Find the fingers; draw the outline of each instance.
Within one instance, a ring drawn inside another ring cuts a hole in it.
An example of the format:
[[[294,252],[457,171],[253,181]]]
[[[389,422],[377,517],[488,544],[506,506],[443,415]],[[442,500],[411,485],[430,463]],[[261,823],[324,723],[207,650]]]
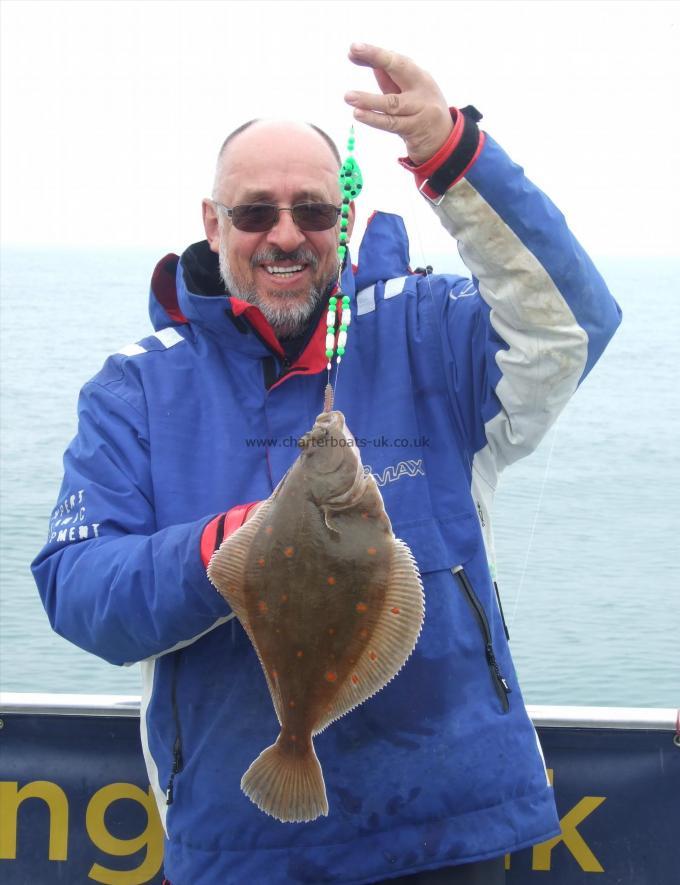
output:
[[[419,78],[420,70],[411,59],[392,51],[367,44],[353,43],[350,48],[349,59],[354,63],[361,66],[365,66],[384,71],[402,90],[414,86]]]
[[[378,113],[366,110],[356,109],[353,114],[354,118],[358,121],[378,129],[404,135],[402,118],[387,114]]]
[[[421,102],[411,93],[394,94],[394,93],[378,95],[364,92],[352,91],[345,94],[345,101],[357,109],[367,111],[375,111],[383,114],[400,115],[411,115],[417,113],[421,108]]]
[[[447,102],[433,78],[410,59],[395,52],[370,45],[352,43],[349,54],[350,61],[358,65],[371,67],[382,95],[356,91],[345,94],[345,101],[353,107],[355,119],[374,128],[395,133],[404,140],[410,159],[417,164],[421,164],[434,155],[446,141],[453,126]]]

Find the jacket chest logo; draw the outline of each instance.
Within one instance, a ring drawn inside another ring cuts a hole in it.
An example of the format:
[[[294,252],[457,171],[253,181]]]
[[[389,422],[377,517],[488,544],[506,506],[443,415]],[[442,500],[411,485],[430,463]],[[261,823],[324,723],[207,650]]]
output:
[[[369,464],[364,466],[364,471],[365,475],[372,474],[378,486],[382,487],[390,482],[394,482],[404,476],[414,477],[419,476],[425,476],[422,459],[401,461],[394,465],[387,465],[381,473],[374,472]]]

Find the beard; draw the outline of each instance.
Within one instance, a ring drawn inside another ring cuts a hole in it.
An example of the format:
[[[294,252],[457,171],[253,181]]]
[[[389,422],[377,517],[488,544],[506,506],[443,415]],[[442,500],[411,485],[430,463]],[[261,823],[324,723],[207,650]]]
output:
[[[266,292],[271,301],[259,298],[254,280],[247,281],[239,278],[232,273],[228,260],[226,238],[221,237],[219,247],[219,272],[227,292],[257,307],[269,323],[279,339],[293,338],[301,334],[333,280],[337,275],[337,267],[327,280],[316,281],[306,288],[287,291],[270,289]],[[297,264],[306,264],[315,272],[318,267],[318,258],[309,250],[301,248],[289,253],[274,248],[260,250],[251,257],[250,265],[253,269],[263,263],[273,263],[284,260],[289,260]]]

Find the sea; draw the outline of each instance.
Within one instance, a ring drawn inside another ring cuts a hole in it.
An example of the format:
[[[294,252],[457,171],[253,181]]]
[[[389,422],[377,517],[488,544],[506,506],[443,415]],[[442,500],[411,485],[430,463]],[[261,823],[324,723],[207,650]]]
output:
[[[534,454],[511,467],[502,476],[494,513],[499,583],[516,665],[527,703],[640,707],[680,707],[680,401],[677,372],[680,331],[680,260],[631,258],[596,261],[624,313],[623,323],[607,350]],[[160,255],[148,250],[32,250],[7,248],[2,251],[0,317],[0,688],[5,691],[139,694],[139,667],[115,667],[79,649],[52,632],[28,566],[45,541],[49,514],[57,499],[62,473],[61,454],[76,431],[76,405],[79,387],[98,370],[106,356],[150,333],[146,300],[151,272]],[[427,256],[436,271],[461,271],[455,256]]]

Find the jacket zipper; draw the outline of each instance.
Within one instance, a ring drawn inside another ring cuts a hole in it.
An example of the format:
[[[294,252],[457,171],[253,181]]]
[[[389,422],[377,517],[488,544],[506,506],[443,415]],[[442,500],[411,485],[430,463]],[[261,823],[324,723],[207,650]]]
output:
[[[489,624],[485,611],[475,592],[462,566],[451,569],[452,574],[456,577],[475,615],[484,639],[486,660],[493,683],[505,713],[509,711],[509,702],[508,695],[512,690],[501,672],[494,652]]]
[[[291,370],[291,360],[286,356],[280,360],[280,369],[274,356],[266,356],[263,361],[263,370],[264,384],[266,391],[270,390],[272,386],[282,380]]]
[[[286,355],[281,362],[281,367],[277,381],[279,381],[289,373],[291,368],[291,360]]]
[[[503,625],[505,636],[508,641],[510,640],[510,636],[506,621],[504,615],[504,613],[501,601],[500,594],[497,582],[494,579],[493,584],[500,613]]]
[[[166,805],[168,806],[172,804],[174,800],[174,783],[176,775],[183,770],[182,743],[181,730],[177,700],[177,683],[180,654],[179,651],[174,654],[173,669],[171,687],[171,700],[174,724],[175,724],[175,739],[173,745],[173,761],[170,775],[166,790]]]

